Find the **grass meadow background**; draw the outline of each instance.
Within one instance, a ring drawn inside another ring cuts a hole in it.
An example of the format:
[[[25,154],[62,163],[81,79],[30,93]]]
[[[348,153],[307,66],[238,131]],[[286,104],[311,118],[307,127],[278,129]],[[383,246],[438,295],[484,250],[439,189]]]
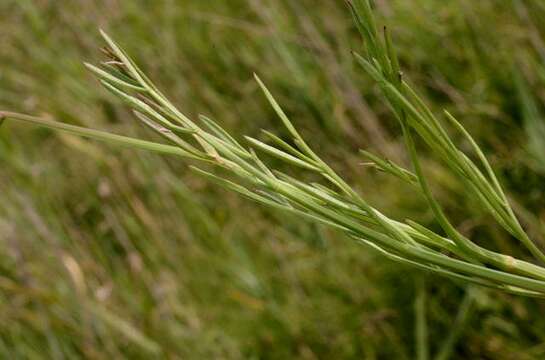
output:
[[[335,231],[256,205],[190,174],[186,163],[171,158],[106,145],[7,121],[0,129],[0,358],[13,359],[115,359],[119,358],[220,359],[260,358],[267,359],[412,359],[424,349],[462,359],[539,359],[545,357],[545,302],[474,288],[404,267],[356,245]],[[101,59],[98,28],[104,29],[122,44],[181,110],[195,118],[201,113],[212,117],[236,135],[259,136],[261,127],[281,134],[285,132],[251,75],[258,72],[313,148],[374,205],[400,220],[408,217],[437,230],[432,213],[410,187],[365,165],[357,150],[363,148],[406,164],[400,130],[370,78],[356,65],[350,52],[363,47],[344,2],[307,0],[227,0],[95,1],[1,0],[0,13],[0,109],[49,116],[61,121],[143,138],[156,138],[136,122],[126,107],[102,89],[81,63]],[[504,184],[526,229],[545,247],[545,4],[538,0],[410,0],[374,0],[380,23],[390,25],[404,71],[436,111],[445,108],[457,116],[483,147]],[[489,248],[524,256],[524,251],[485,214],[477,211],[459,183],[428,153],[423,163],[433,180],[435,192],[460,231]],[[419,346],[414,342],[419,304],[427,317],[428,343]]]

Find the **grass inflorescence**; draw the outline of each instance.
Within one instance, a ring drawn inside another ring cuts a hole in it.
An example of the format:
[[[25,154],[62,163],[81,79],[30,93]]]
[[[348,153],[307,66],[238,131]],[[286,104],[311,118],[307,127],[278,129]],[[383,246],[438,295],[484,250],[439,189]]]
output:
[[[324,225],[307,214],[260,206],[187,169],[188,163],[254,191],[261,188],[209,162],[178,157],[187,152],[136,123],[130,106],[117,106],[122,99],[87,80],[95,75],[80,63],[83,58],[104,69],[93,56],[104,43],[95,28],[105,27],[178,108],[199,127],[220,137],[223,128],[245,148],[254,147],[240,134],[248,134],[299,159],[300,151],[251,76],[256,70],[308,145],[372,206],[409,229],[449,239],[421,191],[419,180],[404,148],[402,127],[374,79],[363,69],[351,49],[370,61],[347,7],[338,3],[307,0],[257,1],[79,2],[41,2],[9,0],[0,3],[0,12],[6,13],[2,29],[0,108],[37,116],[9,115],[26,121],[4,121],[0,129],[0,264],[0,314],[5,326],[0,331],[0,357],[5,358],[260,358],[445,358],[543,359],[545,322],[534,315],[543,312],[543,300],[472,286],[465,281],[447,281],[436,272],[418,270],[419,265],[357,245],[331,224]],[[441,110],[445,109],[462,123],[487,158],[527,236],[543,249],[544,179],[543,142],[544,100],[544,6],[538,1],[499,2],[494,0],[449,2],[372,0],[379,38],[388,49],[381,24],[388,24],[390,48],[397,51],[403,80],[417,91],[453,141],[491,181],[469,138]],[[454,228],[480,247],[538,264],[518,238],[503,226],[470,186],[412,129],[411,134],[431,192]],[[315,170],[259,152],[266,165],[326,191],[337,189]],[[436,251],[458,260],[468,257],[459,247],[447,243]],[[120,140],[115,148],[71,134]],[[174,128],[192,146],[203,149],[190,132]],[[30,123],[69,130],[79,124],[72,133],[31,128]],[[492,270],[502,268],[484,261],[473,260]],[[142,87],[134,84],[126,93],[134,96]],[[105,60],[112,66],[112,51]]]
[[[100,66],[85,64],[98,78],[104,87],[131,107],[136,118],[168,141],[169,145],[91,130],[15,113],[3,112],[4,116],[109,142],[179,156],[221,169],[221,173],[212,172],[197,165],[190,166],[194,172],[257,202],[287,213],[292,213],[339,230],[358,242],[376,250],[393,260],[466,282],[529,296],[545,296],[545,268],[530,262],[484,248],[460,233],[447,217],[433,194],[421,163],[415,142],[418,137],[432,150],[501,227],[524,245],[538,262],[544,263],[545,256],[522,228],[492,168],[478,145],[460,123],[447,111],[442,116],[466,139],[479,162],[474,161],[456,145],[438,117],[431,111],[402,74],[393,42],[387,27],[379,31],[368,0],[348,2],[356,25],[364,39],[365,53],[354,55],[356,60],[381,89],[400,126],[412,167],[412,171],[366,152],[362,154],[379,168],[411,184],[426,200],[445,236],[441,235],[410,220],[402,222],[392,219],[371,205],[325,162],[303,138],[271,93],[256,74],[256,81],[291,137],[288,141],[265,131],[269,143],[245,136],[245,144],[239,142],[212,119],[201,115],[198,121],[192,120],[167,99],[121,47],[105,33],[100,32],[107,44],[105,52],[109,58]],[[268,166],[265,158],[257,153],[265,154],[305,171],[318,174],[324,181],[318,183],[309,183]]]

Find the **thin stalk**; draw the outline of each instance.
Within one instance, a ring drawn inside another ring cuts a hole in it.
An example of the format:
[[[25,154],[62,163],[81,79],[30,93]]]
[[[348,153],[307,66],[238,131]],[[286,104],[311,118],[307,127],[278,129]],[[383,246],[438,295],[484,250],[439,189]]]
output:
[[[428,329],[426,313],[427,313],[426,306],[427,295],[426,290],[425,279],[420,277],[416,281],[416,295],[414,304],[415,320],[415,327],[416,355],[416,360],[429,360],[429,352]]]
[[[439,351],[433,360],[448,360],[452,354],[455,346],[470,316],[472,305],[473,305],[475,296],[472,287],[468,286],[465,294],[453,324],[447,337],[441,346]]]
[[[406,145],[418,179],[424,194],[436,218],[443,229],[448,235],[460,248],[465,253],[472,259],[477,259],[484,262],[492,264],[507,271],[513,271],[540,279],[545,279],[545,269],[541,267],[528,263],[524,263],[507,255],[499,254],[480,247],[462,235],[454,228],[446,217],[441,208],[433,196],[430,188],[421,168],[414,143],[411,135],[409,129],[404,129]]]
[[[25,122],[51,129],[60,130],[80,136],[106,142],[117,145],[144,150],[150,151],[163,154],[173,155],[200,160],[204,159],[195,156],[175,146],[157,143],[96,130],[45,119],[28,115],[12,112],[0,111],[0,118],[9,119]]]

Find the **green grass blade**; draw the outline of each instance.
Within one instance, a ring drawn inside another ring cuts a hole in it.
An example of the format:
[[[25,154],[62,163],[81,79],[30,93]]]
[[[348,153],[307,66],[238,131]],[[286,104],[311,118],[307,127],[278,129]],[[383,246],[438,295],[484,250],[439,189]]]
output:
[[[0,112],[0,117],[7,119],[11,119],[28,123],[51,129],[63,131],[84,137],[102,141],[113,144],[165,154],[175,155],[192,158],[193,156],[187,152],[177,147],[119,135],[78,126],[62,123],[28,115],[10,112]]]

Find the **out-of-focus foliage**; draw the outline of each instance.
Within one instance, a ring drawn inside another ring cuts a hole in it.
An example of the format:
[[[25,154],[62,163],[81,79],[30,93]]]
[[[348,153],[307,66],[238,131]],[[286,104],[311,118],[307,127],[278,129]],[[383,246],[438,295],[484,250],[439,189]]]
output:
[[[339,234],[253,204],[188,175],[185,165],[167,157],[102,146],[66,135],[9,124],[0,127],[0,322],[0,353],[6,358],[149,358],[154,356],[172,358],[413,358],[415,279],[417,274],[339,238]],[[350,52],[362,46],[343,1],[120,1],[55,1],[7,0],[0,2],[0,57],[0,108],[53,116],[62,121],[142,137],[154,136],[137,125],[127,110],[99,87],[81,63],[98,59],[99,26],[117,38],[187,114],[202,112],[222,121],[224,127],[257,137],[261,128],[284,132],[250,76],[257,70],[309,142],[346,178],[374,204],[395,218],[411,217],[436,228],[424,202],[400,182],[363,165],[356,149],[365,147],[404,163],[400,147],[400,133],[372,82],[356,65]],[[377,11],[391,27],[405,73],[435,108],[446,108],[457,116],[477,139],[497,169],[528,231],[540,240],[545,199],[542,126],[545,98],[545,7],[540,1],[376,1]],[[476,290],[474,303],[454,349],[456,357],[510,358],[539,358],[545,355],[543,302],[480,290]],[[474,211],[473,201],[430,154],[424,166],[442,187],[436,193],[461,232],[499,251],[524,254],[482,213]],[[435,353],[449,334],[467,289],[431,276],[425,287],[430,349]]]

